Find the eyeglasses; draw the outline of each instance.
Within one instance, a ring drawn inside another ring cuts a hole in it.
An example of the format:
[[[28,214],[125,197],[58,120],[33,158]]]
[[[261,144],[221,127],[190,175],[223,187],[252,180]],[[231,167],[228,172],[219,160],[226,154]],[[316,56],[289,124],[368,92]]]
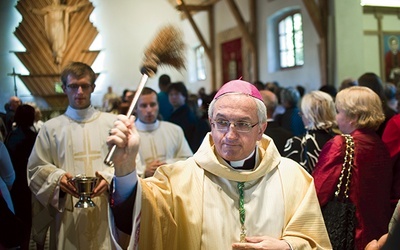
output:
[[[252,128],[256,126],[259,122],[252,124],[248,122],[233,122],[226,120],[214,120],[213,124],[212,122],[211,124],[215,126],[215,128],[219,131],[227,132],[231,125],[232,124],[235,128],[237,132],[242,132],[246,133],[251,131]]]
[[[73,91],[77,91],[80,87],[82,90],[82,91],[86,91],[90,89],[93,86],[90,84],[70,84],[66,85],[67,88]]]

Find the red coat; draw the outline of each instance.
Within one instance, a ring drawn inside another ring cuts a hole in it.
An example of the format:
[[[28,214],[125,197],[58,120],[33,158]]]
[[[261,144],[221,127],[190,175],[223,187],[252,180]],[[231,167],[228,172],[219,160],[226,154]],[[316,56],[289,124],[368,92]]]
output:
[[[356,249],[363,250],[371,240],[378,239],[384,234],[388,232],[388,226],[392,213],[390,202],[390,193],[392,181],[392,170],[390,162],[390,155],[384,143],[374,131],[364,129],[360,130],[355,130],[352,134],[355,143],[354,164],[352,171],[349,196],[350,201],[356,206],[356,216],[357,220],[355,240]],[[338,135],[324,145],[313,173],[317,193],[321,208],[333,197],[341,171],[345,153],[345,141],[343,137]]]
[[[383,142],[385,143],[390,153],[390,156],[392,160],[393,166],[393,180],[391,198],[392,208],[395,208],[400,197],[400,114],[394,116],[388,121],[383,134],[382,137]]]

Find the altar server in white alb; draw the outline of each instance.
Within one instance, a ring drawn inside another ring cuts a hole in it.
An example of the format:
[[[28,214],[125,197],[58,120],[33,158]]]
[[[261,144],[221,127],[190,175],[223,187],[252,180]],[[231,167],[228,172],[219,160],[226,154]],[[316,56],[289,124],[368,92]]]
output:
[[[137,120],[135,121],[135,125],[139,133],[141,140],[140,139],[139,153],[141,161],[137,168],[138,175],[142,177],[148,177],[152,176],[158,167],[167,163],[172,163],[177,161],[186,159],[193,155],[182,129],[178,125],[165,121],[158,120],[159,114],[159,106],[157,98],[157,92],[150,88],[144,87],[136,105],[136,110]]]
[[[36,215],[33,219],[33,227],[36,232],[46,230],[47,222],[50,222],[50,249],[111,249],[111,244],[107,218],[108,196],[109,185],[114,174],[114,169],[106,166],[103,161],[109,151],[105,141],[116,119],[115,115],[98,111],[91,104],[91,95],[95,88],[96,76],[90,66],[79,62],[73,62],[64,69],[61,75],[62,87],[68,98],[69,105],[65,113],[44,123],[38,135],[28,163],[28,183],[32,192],[44,207],[44,211],[35,211]],[[100,178],[94,192],[92,200],[97,206],[92,208],[74,208],[78,195],[70,180],[77,175],[96,176]]]
[[[160,166],[152,178],[137,178],[135,159],[140,147],[140,137],[132,117],[119,115],[108,141],[109,146],[116,145],[117,149],[113,156],[115,175],[111,203],[110,224],[115,245],[119,249],[150,249],[154,250],[179,249],[201,250],[206,249],[331,249],[331,247],[319,205],[312,177],[297,163],[287,158],[281,157],[272,139],[263,134],[267,125],[266,109],[259,91],[250,83],[240,80],[235,80],[225,84],[217,93],[209,108],[209,120],[211,124],[211,132],[207,134],[202,144],[196,153],[186,160]]]

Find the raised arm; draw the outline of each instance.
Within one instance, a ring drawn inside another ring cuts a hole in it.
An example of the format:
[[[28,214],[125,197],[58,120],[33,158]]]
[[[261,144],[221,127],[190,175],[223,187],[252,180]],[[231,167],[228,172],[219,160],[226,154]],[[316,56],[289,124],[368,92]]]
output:
[[[71,12],[75,12],[80,10],[80,9],[85,7],[86,6],[91,4],[91,2],[87,2],[83,3],[79,3],[75,5],[71,6],[68,6],[68,7],[66,11],[70,13]]]
[[[114,188],[111,192],[112,195],[110,203],[112,213],[110,214],[112,223],[110,223],[110,230],[113,234],[116,240],[113,244],[122,245],[130,240],[122,239],[126,237],[129,238],[132,231],[133,223],[132,213],[136,197],[136,192],[138,179],[136,173],[136,157],[138,153],[139,141],[139,135],[134,124],[134,118],[133,116],[129,118],[123,115],[119,115],[117,121],[115,121],[114,126],[109,133],[110,135],[107,140],[110,149],[115,144],[117,147],[114,152],[112,160],[114,164],[115,172],[115,179],[113,185]],[[116,234],[113,228],[117,228],[120,233]]]
[[[108,144],[110,148],[114,145],[118,146],[113,155],[112,162],[113,160],[115,171],[115,176],[118,177],[126,176],[136,170],[136,157],[138,153],[139,143],[139,135],[134,124],[134,118],[132,115],[129,119],[126,115],[119,115],[117,121],[115,121],[114,126],[110,131],[110,135],[107,140],[107,144]]]

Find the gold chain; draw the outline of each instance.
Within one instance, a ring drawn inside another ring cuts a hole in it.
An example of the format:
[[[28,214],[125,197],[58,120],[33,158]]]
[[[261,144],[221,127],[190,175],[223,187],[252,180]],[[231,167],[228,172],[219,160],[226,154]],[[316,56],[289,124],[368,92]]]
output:
[[[351,174],[351,170],[353,166],[354,160],[354,141],[351,135],[347,134],[343,134],[342,136],[344,137],[346,144],[345,154],[344,161],[342,167],[341,174],[339,178],[339,182],[337,186],[337,192],[336,190],[335,195],[336,199],[339,196],[345,172],[347,171],[347,175],[344,193],[343,195],[344,199],[348,199],[348,193],[350,184]]]

